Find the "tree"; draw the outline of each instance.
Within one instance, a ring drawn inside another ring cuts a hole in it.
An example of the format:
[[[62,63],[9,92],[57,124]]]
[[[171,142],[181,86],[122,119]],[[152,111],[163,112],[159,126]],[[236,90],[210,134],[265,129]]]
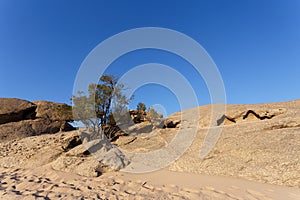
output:
[[[137,105],[137,111],[136,115],[133,119],[133,122],[136,123],[142,123],[140,122],[144,121],[145,117],[144,117],[146,113],[145,110],[146,112],[146,105],[144,103],[140,102]]]
[[[158,113],[154,108],[150,107],[149,106],[147,113],[150,119],[150,121],[153,121],[151,122],[162,119],[163,117],[163,115]]]
[[[112,75],[102,75],[98,84],[90,84],[88,88],[88,93],[86,96],[83,92],[79,91],[77,96],[72,96],[73,106],[73,112],[75,120],[80,121],[96,136],[100,135],[103,139],[104,135],[110,139],[112,133],[105,133],[104,129],[106,125],[111,124],[115,126],[116,124],[112,111],[112,103],[114,103],[115,113],[122,113],[126,107],[129,103],[130,99],[129,99],[121,92],[125,89],[123,84],[117,84],[119,79]]]
[[[139,102],[137,106],[137,110],[141,112],[145,112],[146,110],[146,105],[144,103],[140,102]]]

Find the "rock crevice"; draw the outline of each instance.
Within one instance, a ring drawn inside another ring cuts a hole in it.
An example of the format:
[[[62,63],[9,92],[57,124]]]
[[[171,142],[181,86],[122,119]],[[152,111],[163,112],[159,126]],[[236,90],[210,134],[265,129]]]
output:
[[[268,120],[281,114],[286,110],[282,109],[264,110],[259,110],[247,109],[249,110],[236,114],[228,114],[224,115],[219,119],[217,120],[217,124],[218,126],[224,123],[224,125],[233,124],[245,121],[264,120]]]

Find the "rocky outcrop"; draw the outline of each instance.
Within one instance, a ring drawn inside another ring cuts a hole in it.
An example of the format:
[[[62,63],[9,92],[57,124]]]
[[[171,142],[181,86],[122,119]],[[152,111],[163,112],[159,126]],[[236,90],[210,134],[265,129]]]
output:
[[[70,131],[75,129],[68,122],[72,122],[72,112],[71,107],[65,104],[56,103],[43,101],[38,101],[33,103],[24,100],[12,98],[0,98],[0,141],[18,139],[30,136],[38,135],[46,133],[56,133],[60,131]]]
[[[136,124],[144,122],[152,122],[153,124],[159,122],[161,122],[163,118],[163,115],[162,115],[158,113],[156,113],[157,116],[155,118],[151,117],[151,113],[150,115],[149,112],[137,110],[129,110],[129,114],[131,118],[132,121]],[[156,112],[155,110],[154,112]]]
[[[48,119],[52,121],[65,121],[69,122],[74,120],[73,119],[72,111],[71,107],[66,104],[62,104],[58,103],[43,101],[35,101],[34,104],[37,105],[36,111],[36,117],[39,118],[43,118]]]
[[[70,124],[65,121],[54,121],[46,120],[42,118],[38,119],[28,121],[29,124],[31,124],[34,131],[36,135],[42,134],[45,133],[56,133],[60,131],[70,131],[75,129],[70,125]]]
[[[0,140],[0,167],[15,168],[33,168],[40,167],[44,165],[50,165],[53,169],[61,171],[74,173],[80,175],[90,177],[100,176],[103,172],[120,170],[129,164],[129,162],[124,155],[116,146],[111,144],[108,140],[101,140],[99,139],[90,141],[88,137],[89,133],[81,130],[75,130],[77,131],[64,132],[60,132],[56,134],[47,134],[23,138],[19,140],[12,140],[4,142]]]
[[[31,120],[24,120],[26,121],[13,122],[0,125],[0,141],[6,141],[15,139],[20,138],[36,135],[35,132],[32,127],[32,124],[30,124]]]
[[[149,121],[149,117],[147,116],[147,112],[143,111],[135,110],[130,110],[129,112],[131,119],[134,123],[139,123],[147,121]]]
[[[136,124],[128,127],[125,131],[127,133],[133,135],[144,133],[150,133],[152,131],[153,127],[152,123],[148,122],[143,122]]]
[[[55,170],[73,173],[84,176],[91,177],[95,177],[101,175],[101,167],[99,162],[95,159],[91,157],[83,158],[64,156],[60,156],[59,158],[55,160],[52,164],[52,168]]]
[[[34,104],[28,101],[14,98],[0,98],[0,124],[4,124],[10,122],[14,122],[27,119],[31,119],[35,118],[35,110],[37,106]]]
[[[148,132],[151,132],[151,128],[149,131],[149,124],[153,125],[150,127],[155,128],[175,128],[180,124],[181,120],[177,120],[177,119],[174,120],[169,118],[165,119],[161,116],[161,117],[155,119],[151,119],[151,118],[148,113],[148,112],[136,110],[130,110],[129,113],[132,121],[136,124],[141,124],[137,126],[130,127],[130,129],[134,129],[138,127],[139,127],[138,129],[144,128],[143,127],[143,125],[146,125],[148,127],[146,128]],[[136,132],[135,129],[134,131]]]
[[[167,119],[166,121],[165,119],[164,126],[162,127],[167,128],[174,128],[178,127],[179,123],[180,125],[181,120],[175,120]]]
[[[81,175],[92,177],[94,176],[98,176],[102,173],[108,171],[114,171],[119,170],[127,166],[129,162],[124,155],[118,148],[114,146],[107,140],[96,139],[83,144],[80,144],[66,152],[63,156],[59,157],[56,161],[52,163],[52,168],[56,170],[75,173]]]

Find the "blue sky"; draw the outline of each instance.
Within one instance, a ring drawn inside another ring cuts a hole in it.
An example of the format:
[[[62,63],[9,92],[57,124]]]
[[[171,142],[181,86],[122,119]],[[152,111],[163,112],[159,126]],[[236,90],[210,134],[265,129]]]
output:
[[[0,0],[0,97],[15,97],[32,101],[41,99],[45,100],[70,103],[70,99],[76,74],[81,64],[90,51],[107,38],[125,30],[142,27],[162,27],[179,31],[193,38],[205,48],[217,65],[224,81],[228,103],[257,103],[292,100],[300,98],[299,88],[300,80],[300,0],[281,1],[273,0],[250,0],[240,1],[236,0],[178,1],[85,1],[71,0],[67,1],[53,0],[49,1],[31,0]],[[121,57],[111,64],[109,71],[120,75],[136,65],[152,62],[162,63],[173,67],[190,80],[199,98],[199,104],[205,104],[210,103],[209,95],[202,79],[195,75],[193,68],[184,60],[175,55],[155,50],[145,50],[130,53]],[[135,106],[138,101],[144,101],[147,105],[162,104],[167,108],[167,114],[179,110],[176,97],[165,88],[154,85],[147,85],[137,90],[131,107]]]

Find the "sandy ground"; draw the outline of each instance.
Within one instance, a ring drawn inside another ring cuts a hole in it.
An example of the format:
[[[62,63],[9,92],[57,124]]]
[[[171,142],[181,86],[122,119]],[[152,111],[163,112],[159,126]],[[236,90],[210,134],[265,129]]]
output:
[[[232,199],[267,200],[271,199],[286,200],[290,199],[296,200],[300,199],[300,189],[296,188],[259,183],[239,179],[224,177],[211,176],[189,173],[173,172],[166,170],[160,170],[155,172],[139,174],[132,174],[121,172],[113,172],[107,173],[99,177],[91,178],[76,175],[52,170],[50,166],[46,165],[35,169],[20,169],[12,170],[8,168],[1,168],[0,182],[0,195],[1,199],[13,200],[14,199],[179,199]]]

